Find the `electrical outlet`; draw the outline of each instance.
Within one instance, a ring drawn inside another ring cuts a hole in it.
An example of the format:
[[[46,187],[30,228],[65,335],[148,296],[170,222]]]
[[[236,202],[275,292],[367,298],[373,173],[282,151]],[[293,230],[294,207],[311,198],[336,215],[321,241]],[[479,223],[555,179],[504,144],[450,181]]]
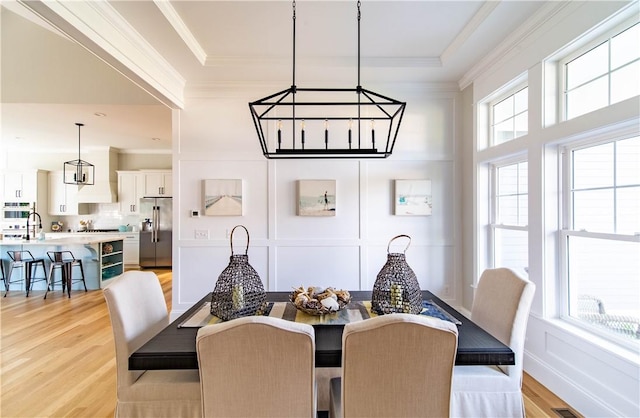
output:
[[[444,289],[444,294],[448,296],[450,295],[450,290],[449,286],[445,286]]]
[[[207,230],[195,230],[195,239],[209,239],[209,231]]]

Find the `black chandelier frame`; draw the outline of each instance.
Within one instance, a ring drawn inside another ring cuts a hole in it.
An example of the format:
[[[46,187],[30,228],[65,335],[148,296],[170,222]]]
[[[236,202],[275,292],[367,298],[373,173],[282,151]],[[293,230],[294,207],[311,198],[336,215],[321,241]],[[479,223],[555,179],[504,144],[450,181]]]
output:
[[[291,87],[249,103],[251,114],[264,156],[269,159],[334,158],[386,158],[392,154],[405,110],[406,103],[363,88],[360,83],[360,41],[361,1],[357,2],[358,47],[357,66],[357,86],[353,88],[301,88],[296,86],[295,78],[296,74],[296,45],[295,41],[296,27],[296,4],[293,0],[293,66]],[[307,126],[318,128],[324,123],[324,135],[309,135],[304,131]],[[291,137],[282,137],[289,131]],[[276,133],[269,139],[269,132]],[[376,144],[376,131],[379,135]],[[332,129],[330,136],[329,125]]]

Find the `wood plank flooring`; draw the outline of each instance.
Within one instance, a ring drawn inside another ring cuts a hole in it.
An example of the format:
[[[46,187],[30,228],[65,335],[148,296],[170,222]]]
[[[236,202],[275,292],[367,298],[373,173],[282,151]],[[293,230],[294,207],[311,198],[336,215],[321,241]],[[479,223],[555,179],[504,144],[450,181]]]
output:
[[[116,398],[116,381],[115,352],[108,311],[101,291],[73,291],[70,300],[58,289],[43,300],[44,291],[33,292],[27,299],[22,291],[11,291],[6,298],[0,298],[0,417],[7,418],[46,417],[113,417]],[[565,408],[569,406],[529,376],[525,375],[523,388],[527,417],[559,417],[551,408]],[[156,270],[162,284],[167,305],[171,307],[171,270]]]

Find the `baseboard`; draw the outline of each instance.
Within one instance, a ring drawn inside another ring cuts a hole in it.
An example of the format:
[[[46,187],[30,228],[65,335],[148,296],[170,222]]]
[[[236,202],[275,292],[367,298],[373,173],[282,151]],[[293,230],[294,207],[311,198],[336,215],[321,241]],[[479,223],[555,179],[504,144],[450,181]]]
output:
[[[537,357],[525,351],[524,357],[524,371],[543,385],[568,404],[579,413],[584,416],[590,416],[609,417],[622,416],[620,412],[612,409],[610,406],[600,401],[596,394],[586,392],[582,387],[566,376],[561,374]]]

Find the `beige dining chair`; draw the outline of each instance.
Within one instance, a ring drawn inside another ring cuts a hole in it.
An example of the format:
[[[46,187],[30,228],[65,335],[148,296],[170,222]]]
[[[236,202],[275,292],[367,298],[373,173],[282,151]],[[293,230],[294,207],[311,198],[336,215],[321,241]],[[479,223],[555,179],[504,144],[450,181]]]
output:
[[[271,317],[259,316],[249,316],[214,325],[206,326],[198,330],[196,345],[201,381],[202,407],[204,417],[316,417],[315,364],[315,334],[312,326]]]
[[[418,315],[397,313],[377,317],[345,325],[343,334],[342,377],[331,380],[330,397],[330,417],[444,417],[449,416],[452,374],[456,355],[458,331],[454,324],[439,319]]]
[[[183,417],[201,417],[201,403],[198,370],[158,370],[132,371],[128,370],[128,359],[130,355],[169,324],[169,318],[163,292],[158,277],[152,272],[131,270],[126,272],[103,289],[110,316],[116,351],[117,383],[117,403],[115,413],[115,417],[164,417],[168,418]]]
[[[485,269],[478,283],[472,307],[471,320],[509,347],[515,354],[515,366],[456,366],[454,369],[451,417],[524,417],[524,407],[522,393],[523,354],[527,322],[535,290],[535,285],[508,268]]]

